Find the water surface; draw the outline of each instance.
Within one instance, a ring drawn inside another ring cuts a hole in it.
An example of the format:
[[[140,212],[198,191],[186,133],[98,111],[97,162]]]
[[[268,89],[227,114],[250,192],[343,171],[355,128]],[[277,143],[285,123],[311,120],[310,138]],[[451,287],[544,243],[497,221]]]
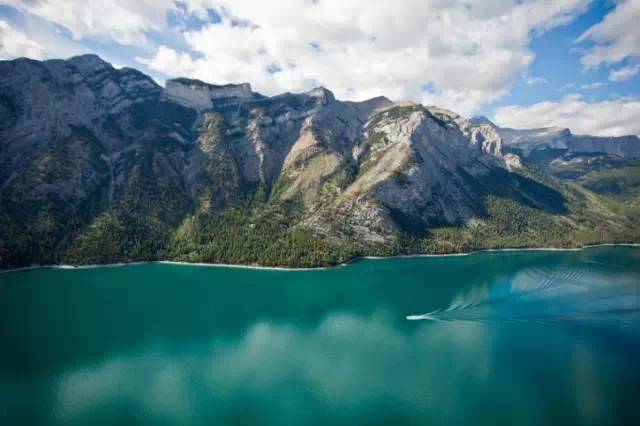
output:
[[[242,425],[426,425],[530,425],[553,424],[594,425],[640,425],[637,403],[640,377],[640,249],[606,247],[573,252],[495,252],[456,257],[367,260],[335,269],[299,272],[154,264],[75,270],[35,270],[0,275],[0,424],[75,425],[185,425],[237,424]]]

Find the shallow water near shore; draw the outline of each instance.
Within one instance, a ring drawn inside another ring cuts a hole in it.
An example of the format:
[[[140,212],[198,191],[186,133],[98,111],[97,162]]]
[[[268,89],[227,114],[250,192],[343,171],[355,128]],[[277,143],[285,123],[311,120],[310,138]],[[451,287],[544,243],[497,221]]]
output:
[[[640,368],[640,248],[602,247],[570,252],[486,252],[468,256],[363,260],[341,268],[307,271],[283,271],[163,264],[144,264],[110,268],[74,269],[38,269],[0,275],[0,418],[3,424],[71,425],[78,424],[204,425],[215,424],[299,425],[312,424],[421,424],[515,424],[640,425],[636,402]]]

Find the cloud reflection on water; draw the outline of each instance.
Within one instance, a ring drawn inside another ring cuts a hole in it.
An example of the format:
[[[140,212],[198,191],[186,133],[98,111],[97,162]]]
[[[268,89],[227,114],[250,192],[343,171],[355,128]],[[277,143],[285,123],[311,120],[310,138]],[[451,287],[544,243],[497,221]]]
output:
[[[480,323],[420,323],[415,329],[403,330],[386,315],[377,315],[367,318],[347,313],[333,313],[310,329],[268,322],[257,322],[237,341],[213,340],[188,351],[177,353],[162,345],[152,345],[135,354],[116,356],[102,364],[73,370],[64,375],[54,386],[57,423],[80,424],[100,418],[139,420],[147,424],[227,424],[231,423],[299,425],[304,424],[370,424],[374,423],[421,424],[432,422],[451,424],[469,424],[470,415],[500,423],[503,419],[521,425],[538,425],[553,421],[546,409],[556,396],[541,392],[531,385],[529,374],[519,370],[518,362],[505,363],[503,342],[513,342],[512,330]],[[558,359],[558,370],[571,365],[578,376],[554,377],[558,391],[575,386],[574,379],[584,377],[584,358]],[[557,343],[565,338],[559,335]]]

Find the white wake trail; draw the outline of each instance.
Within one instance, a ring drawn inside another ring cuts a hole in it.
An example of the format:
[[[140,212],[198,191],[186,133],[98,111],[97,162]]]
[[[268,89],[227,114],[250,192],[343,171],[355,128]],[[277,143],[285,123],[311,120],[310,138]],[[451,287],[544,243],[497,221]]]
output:
[[[538,321],[587,320],[595,322],[617,318],[640,318],[640,285],[635,278],[628,275],[618,274],[614,277],[594,271],[579,269],[552,271],[545,269],[531,269],[519,273],[510,282],[475,288],[455,296],[448,308],[415,315],[407,315],[407,320],[448,321]]]

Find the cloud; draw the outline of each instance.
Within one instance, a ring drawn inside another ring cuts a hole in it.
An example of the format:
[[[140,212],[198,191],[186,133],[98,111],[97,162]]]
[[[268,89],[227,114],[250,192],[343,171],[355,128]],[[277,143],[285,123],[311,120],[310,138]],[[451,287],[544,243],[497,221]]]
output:
[[[35,59],[41,59],[44,54],[44,48],[39,44],[29,39],[27,35],[13,28],[10,24],[3,20],[0,20],[0,59],[8,59],[18,57],[27,57]]]
[[[640,19],[640,0],[620,0],[612,12],[611,12],[599,23],[586,30],[578,39],[577,43],[591,42],[595,45],[587,50],[581,59],[581,63],[588,68],[598,66],[602,64],[616,64],[627,58],[640,56],[640,27],[638,23]]]
[[[160,46],[156,52],[154,57],[150,59],[146,58],[136,58],[136,60],[146,65],[152,69],[162,71],[170,67],[178,75],[191,75],[194,68],[194,61],[189,54],[176,52],[176,51],[165,46]]]
[[[148,36],[143,32],[136,35],[131,34],[129,39],[140,41],[145,44],[122,45],[114,41],[107,31],[100,35],[91,36],[91,32],[75,33],[55,21],[51,21],[45,16],[29,13],[37,10],[40,0],[20,3],[10,0],[9,4],[16,8],[11,10],[0,29],[0,45],[6,45],[0,52],[2,59],[12,59],[22,56],[43,60],[50,59],[64,59],[77,55],[89,53],[95,53],[110,62],[129,67],[140,68],[158,80],[158,74],[141,66],[139,62],[135,61],[135,57],[147,53],[155,52],[154,38],[160,38],[164,41],[171,44],[177,38],[177,32],[170,28],[166,28],[160,33],[154,33]],[[189,9],[181,9],[178,13],[187,15],[198,13]],[[109,26],[109,15],[105,14],[105,22],[101,23],[105,28]],[[92,16],[99,12],[87,10],[85,15]],[[57,21],[61,22],[68,18],[59,17]],[[0,4],[6,3],[6,0],[0,0]],[[73,15],[78,19],[79,15]]]
[[[580,88],[586,90],[591,90],[603,87],[606,84],[603,82],[592,82],[594,83],[585,84],[581,85]]]
[[[189,10],[212,7],[222,19],[219,23],[209,24],[198,30],[183,32],[190,51],[178,51],[168,46],[159,46],[153,56],[140,58],[141,62],[168,76],[186,75],[215,83],[251,82],[256,89],[266,94],[274,94],[286,91],[304,91],[321,84],[333,90],[339,98],[359,100],[379,95],[425,102],[434,102],[464,114],[475,112],[483,104],[492,102],[505,94],[535,57],[528,47],[532,37],[558,25],[565,24],[586,8],[588,0],[481,1],[456,1],[430,0],[417,7],[413,0],[382,1],[357,1],[325,0],[318,2],[285,0],[276,8],[266,2],[243,0],[188,1]],[[422,87],[430,83],[432,90],[425,92]]]
[[[176,5],[173,0],[138,0],[134,1],[120,0],[105,1],[101,0],[58,0],[54,1],[40,0],[25,1],[19,0],[8,0],[7,3],[18,9],[61,26],[70,31],[74,39],[91,38],[100,38],[127,45],[134,44],[143,44],[147,43],[146,32],[164,29],[167,11],[176,9]]]
[[[543,78],[539,77],[527,77],[525,81],[526,84],[530,86],[532,85],[541,84],[546,84],[547,82],[547,80]]]
[[[610,71],[609,76],[609,80],[613,82],[625,81],[632,78],[640,73],[640,64],[636,64],[638,65],[624,67],[617,70]]]
[[[520,408],[513,422],[524,425],[545,424],[542,406],[546,402],[528,384],[526,373],[514,369],[508,374],[495,372],[503,369],[491,349],[497,337],[485,324],[458,323],[428,324],[404,330],[388,317],[377,315],[367,318],[345,313],[332,313],[315,326],[308,328],[265,322],[254,323],[244,335],[230,341],[218,338],[177,355],[159,345],[152,345],[136,353],[114,357],[96,365],[90,365],[66,372],[54,386],[54,424],[84,424],[107,413],[113,418],[129,418],[133,411],[141,422],[153,424],[185,424],[238,423],[240,413],[253,424],[274,423],[286,425],[311,424],[317,422],[319,413],[327,423],[357,424],[370,422],[374,414],[383,424],[404,416],[419,419],[446,419],[449,424],[465,423],[469,413],[483,409],[491,397],[508,395],[508,404]],[[491,378],[491,393],[487,395],[487,382]]]
[[[97,418],[107,422],[135,418],[138,423],[167,425],[254,424],[302,425],[319,423],[334,424],[368,424],[375,418],[381,424],[395,424],[399,419],[425,425],[434,419],[443,424],[468,424],[470,413],[479,413],[491,420],[499,419],[504,405],[511,408],[509,422],[523,426],[553,423],[548,394],[540,391],[536,378],[541,369],[520,367],[530,362],[531,353],[523,340],[521,324],[494,321],[489,324],[468,321],[413,324],[399,324],[388,316],[375,314],[370,317],[334,312],[313,326],[301,327],[262,320],[250,326],[243,335],[231,338],[216,337],[199,345],[172,351],[171,346],[151,345],[133,353],[118,355],[94,365],[86,365],[64,372],[53,384],[52,409],[42,414],[54,416],[46,424],[94,424]],[[574,389],[575,374],[565,374],[578,367],[595,389],[603,386],[600,375],[595,377],[570,357],[540,368],[561,371],[555,384],[558,389]],[[547,327],[544,337],[555,343],[554,353],[570,353],[581,340],[567,337],[571,329]],[[600,424],[604,418],[584,418],[579,414],[577,422],[590,421]],[[509,362],[504,362],[504,353],[509,353]],[[514,352],[514,342],[520,344]]]
[[[601,136],[619,136],[631,134],[640,134],[640,101],[636,99],[623,99],[595,102],[584,101],[579,93],[565,96],[560,102],[540,102],[527,107],[513,105],[497,108],[494,115],[495,121],[499,126],[517,128],[533,128],[557,126],[570,128],[575,134],[587,134]]]

